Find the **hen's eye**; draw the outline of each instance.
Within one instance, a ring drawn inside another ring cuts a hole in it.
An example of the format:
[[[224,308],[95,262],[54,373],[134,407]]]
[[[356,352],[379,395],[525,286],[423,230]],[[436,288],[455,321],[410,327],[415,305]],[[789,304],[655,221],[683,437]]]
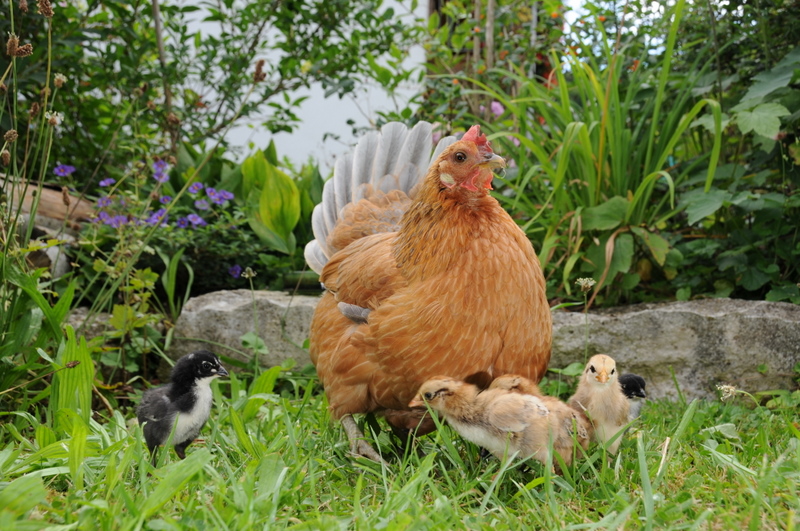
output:
[[[460,163],[466,161],[467,159],[467,155],[463,152],[457,152],[454,157],[456,161]]]
[[[596,371],[594,367],[595,366],[590,366],[590,371],[593,373],[597,372]]]
[[[425,400],[430,400],[434,397],[434,393],[428,392],[423,395]]]

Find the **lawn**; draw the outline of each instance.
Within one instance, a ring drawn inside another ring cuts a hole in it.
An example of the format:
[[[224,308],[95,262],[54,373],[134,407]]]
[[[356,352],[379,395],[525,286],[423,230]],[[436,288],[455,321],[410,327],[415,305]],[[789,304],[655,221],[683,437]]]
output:
[[[400,456],[387,430],[377,434],[378,447],[387,455],[388,467],[349,457],[345,434],[330,418],[318,380],[287,375],[275,380],[276,369],[263,374],[246,389],[240,379],[214,383],[215,407],[200,440],[188,448],[186,460],[180,461],[172,450],[160,453],[158,468],[152,469],[138,426],[128,426],[133,411],[96,412],[87,429],[78,419],[60,425],[61,433],[25,413],[16,413],[4,427],[0,455],[0,529],[248,529],[271,528],[312,529],[724,529],[795,529],[800,521],[800,429],[794,409],[755,407],[747,397],[736,394],[731,401],[650,402],[626,434],[618,455],[611,457],[596,447],[559,477],[537,462],[503,466],[494,458],[480,458],[478,450],[447,427],[420,439],[412,451]]]

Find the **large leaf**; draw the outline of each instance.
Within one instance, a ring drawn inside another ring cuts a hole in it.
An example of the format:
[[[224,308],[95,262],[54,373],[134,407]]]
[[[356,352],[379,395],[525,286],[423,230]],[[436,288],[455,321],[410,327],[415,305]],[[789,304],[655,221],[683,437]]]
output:
[[[640,239],[649,250],[658,264],[663,266],[670,248],[668,241],[659,235],[655,233],[650,232],[645,229],[638,227],[631,227],[631,231]]]
[[[758,134],[768,138],[775,138],[780,130],[780,117],[791,114],[784,106],[776,103],[764,103],[757,106],[750,111],[742,111],[737,114],[737,122],[740,129],[744,134],[754,131]]]
[[[260,238],[267,244],[280,251],[288,253],[294,251],[294,240],[292,232],[300,217],[300,196],[298,188],[290,177],[269,162],[263,153],[259,152],[244,161],[242,168],[245,186],[245,190],[249,190],[247,199],[249,223]]]
[[[789,52],[784,58],[769,71],[760,73],[753,78],[755,82],[751,86],[748,91],[742,99],[742,101],[754,99],[759,101],[766,96],[777,89],[788,86],[791,82],[795,74],[796,70],[800,69],[800,46]]]
[[[724,190],[713,189],[706,192],[698,189],[684,195],[682,199],[687,205],[686,211],[688,216],[688,224],[691,225],[716,212],[724,203],[732,198],[732,194]]]
[[[75,333],[71,326],[66,327],[67,337],[56,360],[58,366],[66,367],[56,372],[53,376],[50,404],[52,417],[57,419],[56,428],[62,430],[67,431],[66,423],[58,422],[57,412],[62,409],[69,410],[77,413],[87,426],[91,415],[91,408],[92,388],[94,376],[94,367],[85,338],[76,339]]]
[[[587,208],[583,210],[583,230],[610,230],[616,228],[624,221],[629,203],[627,199],[619,196],[616,196],[599,205]]]

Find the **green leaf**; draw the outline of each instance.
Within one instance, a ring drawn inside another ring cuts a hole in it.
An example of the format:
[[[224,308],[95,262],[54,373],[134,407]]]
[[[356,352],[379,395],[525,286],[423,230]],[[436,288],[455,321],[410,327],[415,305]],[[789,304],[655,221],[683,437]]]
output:
[[[785,106],[775,103],[765,103],[757,106],[751,111],[742,111],[737,114],[737,123],[741,131],[745,134],[754,131],[758,134],[768,138],[775,138],[780,130],[780,117],[791,114]]]
[[[292,232],[299,220],[301,211],[299,190],[291,178],[268,161],[263,153],[259,152],[244,161],[242,171],[246,184],[245,189],[250,189],[247,199],[248,221],[250,225],[260,238],[274,249],[287,253],[294,252],[295,242]]]
[[[9,483],[0,493],[0,512],[5,513],[9,513],[13,516],[20,517],[38,504],[44,502],[46,497],[46,492],[43,486],[40,478],[34,475],[23,476]]]
[[[688,224],[691,225],[710,215],[715,213],[724,203],[732,198],[732,194],[724,190],[713,189],[706,192],[699,190],[684,195],[684,199],[687,204],[686,210],[688,217]]]
[[[184,460],[175,463],[165,468],[163,476],[157,488],[142,501],[140,522],[154,514],[180,491],[188,480],[202,471],[203,467],[211,461],[212,457],[208,449],[199,449],[192,453]]]
[[[259,335],[254,332],[249,332],[243,335],[242,335],[240,339],[243,347],[246,349],[251,349],[257,354],[268,354],[269,352],[268,348],[263,340]]]
[[[57,430],[72,431],[66,425],[68,421],[60,422],[56,413],[60,410],[70,411],[77,414],[88,426],[91,414],[92,389],[94,377],[94,368],[85,337],[76,340],[75,333],[71,326],[66,327],[67,336],[56,359],[58,365],[65,367],[71,362],[79,362],[71,368],[65,368],[56,372],[53,376],[50,404],[51,415],[56,419],[55,425]]]
[[[584,209],[582,217],[583,223],[583,230],[610,230],[616,228],[624,221],[628,206],[628,200],[620,196],[615,196],[602,204]]]
[[[650,251],[657,263],[661,266],[663,266],[670,248],[668,241],[659,235],[655,233],[650,232],[645,229],[638,227],[631,227],[631,231],[639,238]]]
[[[280,366],[274,366],[259,376],[253,383],[249,392],[249,397],[242,414],[243,421],[247,422],[253,418],[257,413],[259,409],[266,401],[262,396],[271,394],[274,389],[274,385],[282,369]]]

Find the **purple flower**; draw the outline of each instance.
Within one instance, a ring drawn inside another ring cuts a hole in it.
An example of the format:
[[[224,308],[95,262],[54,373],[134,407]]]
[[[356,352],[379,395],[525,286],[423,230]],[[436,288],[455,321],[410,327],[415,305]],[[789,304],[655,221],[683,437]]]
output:
[[[182,217],[177,220],[176,225],[176,226],[180,228],[184,228],[188,227],[189,223],[188,219],[186,217]]]
[[[157,171],[153,176],[153,177],[156,181],[160,183],[164,183],[168,181],[169,180],[169,176],[167,174],[160,171]]]
[[[111,205],[112,204],[112,200],[109,196],[104,196],[97,199],[97,206],[101,208],[104,208]]]
[[[242,272],[242,268],[240,265],[236,264],[228,269],[228,273],[234,278],[239,278]]]
[[[432,141],[434,145],[437,145],[440,140],[442,137],[442,133],[438,131],[434,131],[432,134]]]
[[[168,166],[167,162],[161,159],[159,159],[154,162],[152,166],[153,170],[157,173],[163,173],[168,167]]]
[[[226,190],[218,190],[214,195],[212,199],[215,204],[224,205],[228,201],[234,198],[234,195],[230,192]]]
[[[206,191],[207,196],[213,200],[217,195],[217,193],[216,189],[211,187],[207,187],[205,191]]]
[[[172,201],[172,197],[167,195],[160,197],[160,203],[165,204],[165,205],[170,203]]]
[[[204,199],[199,199],[194,202],[194,206],[199,210],[208,210],[210,207],[209,203]]]
[[[150,216],[146,219],[146,223],[153,225],[160,224],[163,226],[167,223],[168,217],[166,209],[162,208],[150,214]]]
[[[54,173],[58,176],[66,177],[70,175],[76,171],[75,167],[70,165],[66,165],[62,164],[54,168]]]
[[[107,224],[107,220],[111,217],[109,213],[105,211],[99,211],[98,216],[95,220],[95,222],[101,222],[105,224]]]
[[[114,228],[118,228],[126,224],[127,224],[128,220],[127,216],[123,215],[119,215],[110,217],[103,221],[105,224],[110,226]]]
[[[107,187],[112,185],[116,183],[115,179],[111,178],[107,178],[100,181],[99,184],[100,187]]]
[[[490,109],[493,114],[497,117],[500,117],[505,112],[505,108],[504,107],[501,103],[497,101],[493,101],[490,105]]]
[[[194,182],[196,183],[191,184],[188,190],[191,193],[196,193],[202,190],[203,188],[203,184],[199,182]]]
[[[187,216],[188,221],[192,224],[193,227],[201,227],[206,225],[207,224],[205,220],[201,217],[198,215],[194,213],[191,214]]]

